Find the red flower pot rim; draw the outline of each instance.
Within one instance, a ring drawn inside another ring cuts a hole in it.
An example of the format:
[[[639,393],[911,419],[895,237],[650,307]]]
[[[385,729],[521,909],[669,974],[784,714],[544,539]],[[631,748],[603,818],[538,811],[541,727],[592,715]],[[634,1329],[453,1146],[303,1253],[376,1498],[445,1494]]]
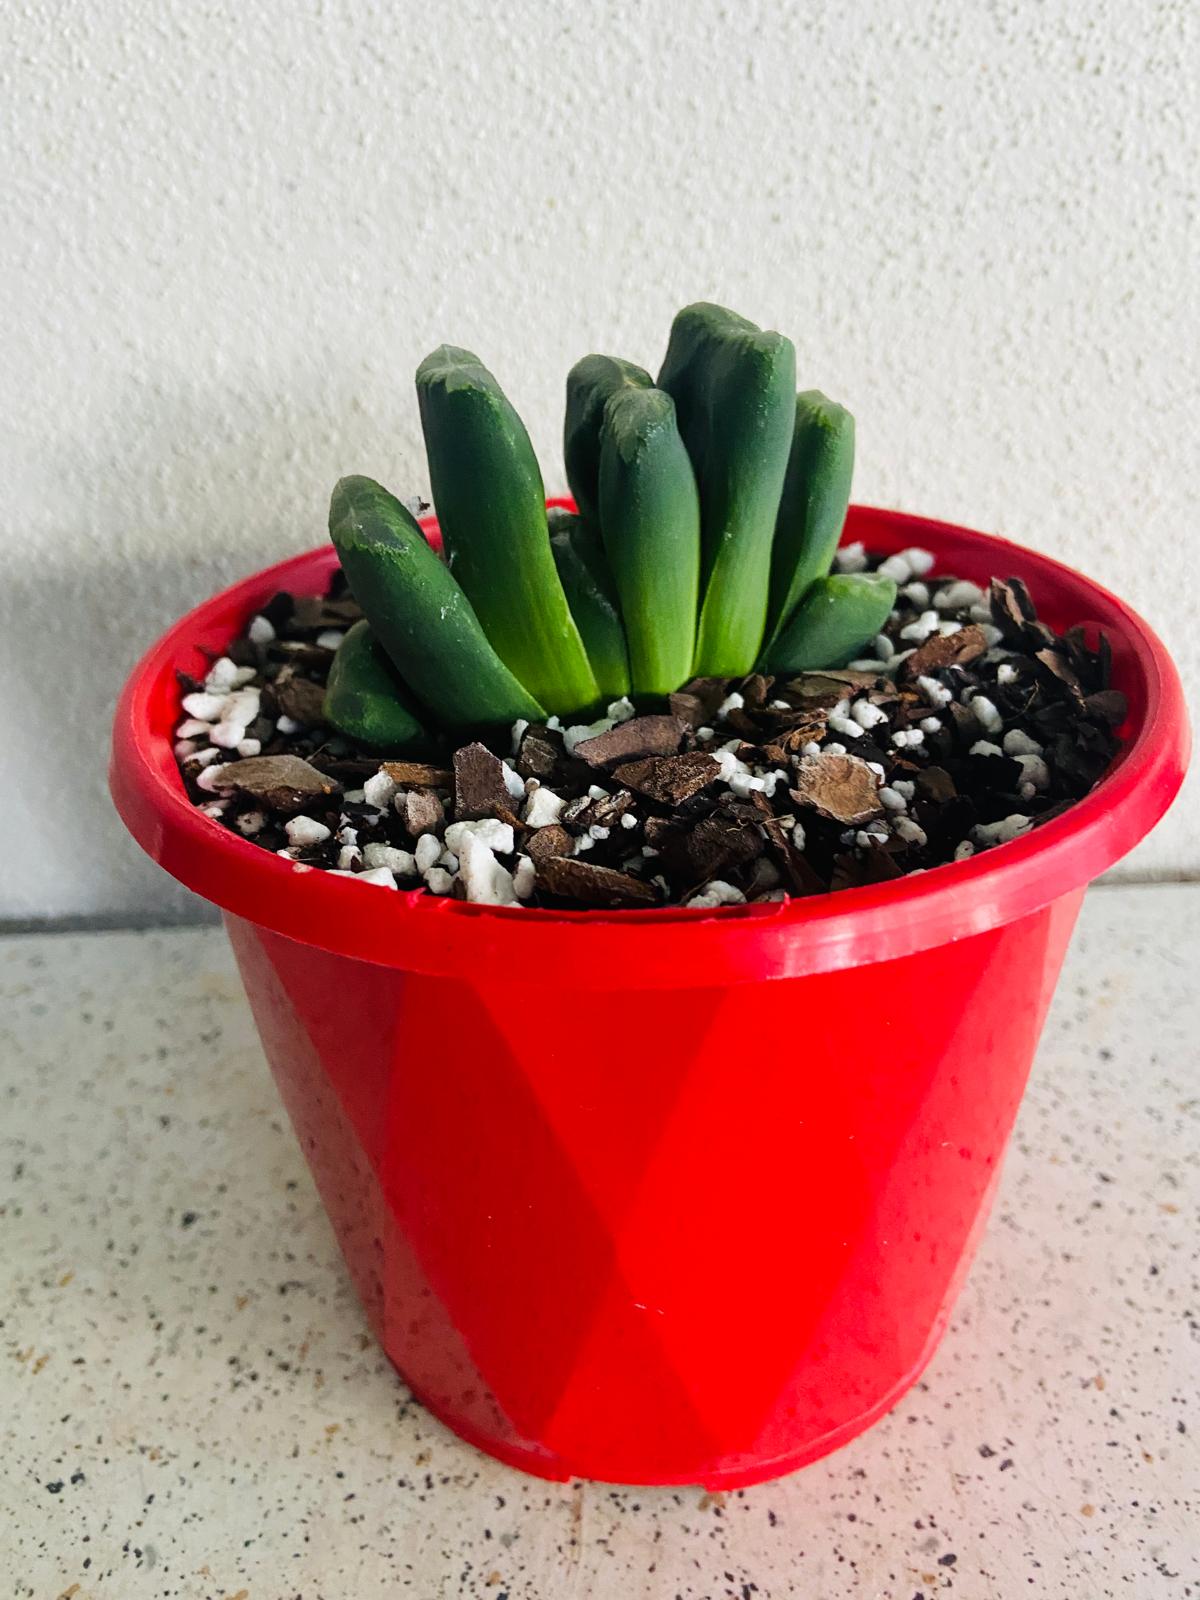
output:
[[[891,882],[762,906],[608,912],[478,906],[416,891],[386,891],[291,863],[232,833],[187,798],[172,750],[180,712],[175,670],[203,671],[202,647],[218,652],[274,592],[321,593],[336,559],[329,545],[275,564],[217,594],[180,619],[144,656],[125,687],[116,713],[110,781],[117,810],[141,846],[180,881],[222,908],[306,944],[425,975],[504,977],[590,988],[680,987],[800,975],[905,956],[1024,916],[1098,876],[1135,845],[1165,813],[1180,786],[1189,755],[1189,732],[1179,677],[1163,645],[1144,621],[1113,594],[1061,563],[995,536],[893,511],[854,505],[844,537],[890,553],[914,544],[933,550],[938,569],[983,583],[993,576],[1019,576],[1026,582],[1043,618],[1059,628],[1079,623],[1105,632],[1113,647],[1114,681],[1130,698],[1124,748],[1097,787],[1069,811],[1016,840],[970,858]]]

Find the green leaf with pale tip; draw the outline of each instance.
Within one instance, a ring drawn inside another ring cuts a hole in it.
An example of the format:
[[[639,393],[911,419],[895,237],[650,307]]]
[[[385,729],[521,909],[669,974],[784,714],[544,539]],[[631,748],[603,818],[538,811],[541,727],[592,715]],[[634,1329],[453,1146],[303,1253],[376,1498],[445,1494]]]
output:
[[[873,573],[827,575],[813,582],[785,627],[763,655],[762,669],[773,674],[841,667],[861,654],[863,647],[879,633],[887,620],[896,599],[896,584],[891,578]]]
[[[780,632],[811,583],[829,571],[844,527],[849,504],[855,452],[855,427],[853,415],[818,391],[805,391],[796,396],[794,432],[774,536],[768,630],[769,636]]]
[[[792,342],[776,332],[764,331],[724,308],[702,303],[685,308],[676,317],[659,382],[676,399],[680,429],[692,459],[700,489],[704,586],[693,669],[700,676],[733,676],[749,672],[761,649],[766,622],[774,530],[794,431],[795,353]]]
[[[678,427],[691,457],[697,478],[701,478],[709,426],[709,413],[705,372],[713,348],[723,339],[740,334],[758,333],[757,326],[737,313],[710,302],[697,302],[681,309],[673,319],[667,350],[657,378],[657,386],[671,393],[676,403]]]
[[[468,599],[449,570],[429,546],[416,520],[394,496],[368,477],[348,477],[336,484],[330,505],[330,533],[354,595],[374,633],[407,686],[436,719],[450,728],[542,719],[545,709],[516,679],[492,647]]]
[[[399,753],[426,749],[431,742],[415,707],[410,704],[403,684],[385,651],[372,634],[370,624],[364,619],[351,626],[337,650],[327,681],[324,705],[324,719],[345,736],[374,749]]]
[[[562,508],[550,508],[548,515],[552,551],[568,602],[582,638],[604,702],[627,696],[631,687],[627,646],[615,586],[598,536],[592,524]]]
[[[700,562],[700,502],[691,461],[679,433],[672,398],[662,390],[628,387],[613,395],[606,405],[602,430],[599,486],[601,535],[617,587],[628,646],[634,693],[662,695],[672,692],[692,675]]]
[[[464,591],[494,649],[513,674],[551,712],[565,715],[598,702],[599,690],[565,596],[550,549],[542,478],[526,429],[494,377],[471,352],[444,345],[420,363],[416,383],[435,506],[450,569]]]
[[[564,431],[564,461],[568,482],[580,513],[594,525],[598,518],[598,505],[600,458],[600,436],[605,406],[613,395],[628,387],[651,388],[654,381],[644,369],[623,359],[593,354],[581,359],[571,370],[567,377]]]

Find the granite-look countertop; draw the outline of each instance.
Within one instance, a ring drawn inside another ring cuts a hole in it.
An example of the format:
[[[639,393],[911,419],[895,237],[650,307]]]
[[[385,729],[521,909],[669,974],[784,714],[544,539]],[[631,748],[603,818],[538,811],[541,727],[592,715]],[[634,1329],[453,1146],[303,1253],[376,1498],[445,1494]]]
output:
[[[988,1234],[945,1341],[926,1376],[889,1417],[841,1451],[785,1481],[730,1495],[534,1482],[463,1445],[413,1403],[369,1335],[262,1057],[222,933],[212,930],[22,936],[0,941],[0,1595],[222,1600],[459,1600],[726,1600],[900,1600],[1200,1596],[1200,1071],[1200,887],[1101,888],[1090,895],[1039,1055]]]

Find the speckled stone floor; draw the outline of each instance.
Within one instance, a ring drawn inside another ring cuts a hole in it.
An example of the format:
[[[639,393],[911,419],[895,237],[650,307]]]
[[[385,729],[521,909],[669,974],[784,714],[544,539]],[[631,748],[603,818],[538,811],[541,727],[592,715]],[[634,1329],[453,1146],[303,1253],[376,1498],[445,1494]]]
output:
[[[0,946],[0,1595],[210,1600],[369,1600],[376,1596],[557,1600],[609,1597],[900,1600],[1200,1596],[1200,1230],[1200,887],[1101,888],[1090,895],[1036,1066],[990,1229],[946,1340],[923,1382],[865,1437],[787,1481],[728,1496],[533,1482],[476,1454],[415,1406],[371,1341],[256,1042],[223,936],[215,930],[15,937]]]

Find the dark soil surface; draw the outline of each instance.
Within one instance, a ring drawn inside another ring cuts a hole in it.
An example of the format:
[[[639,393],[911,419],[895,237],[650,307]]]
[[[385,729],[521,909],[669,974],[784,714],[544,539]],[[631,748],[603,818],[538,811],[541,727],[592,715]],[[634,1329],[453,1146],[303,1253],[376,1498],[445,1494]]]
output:
[[[704,907],[777,900],[888,880],[960,859],[1020,836],[1069,807],[1095,786],[1118,750],[1125,698],[1109,686],[1109,647],[1087,648],[1080,629],[1057,635],[1037,618],[1032,600],[1019,580],[994,580],[987,592],[952,576],[928,576],[930,557],[917,549],[879,562],[852,546],[839,554],[845,568],[884,566],[901,584],[896,609],[870,651],[846,669],[781,678],[700,679],[655,705],[615,704],[592,726],[520,725],[413,760],[358,748],[321,722],[323,686],[341,634],[360,614],[338,574],[324,600],[278,594],[201,681],[185,680],[176,754],[191,798],[223,826],[278,854],[373,884],[498,904],[611,909],[685,904]]]

